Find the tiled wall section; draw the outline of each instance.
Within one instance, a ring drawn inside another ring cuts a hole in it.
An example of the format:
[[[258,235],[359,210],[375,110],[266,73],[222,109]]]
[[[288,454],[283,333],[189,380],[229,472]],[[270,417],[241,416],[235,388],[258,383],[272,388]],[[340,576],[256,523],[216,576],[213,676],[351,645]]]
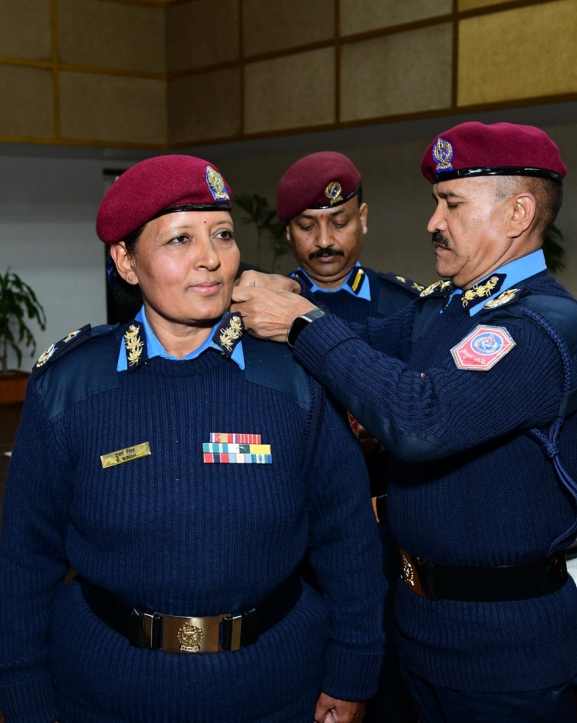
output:
[[[0,106],[0,140],[107,145],[135,145],[163,149],[196,143],[387,120],[539,99],[577,97],[577,0],[518,0],[513,4],[498,0],[318,0],[0,0],[0,92],[11,101]]]
[[[158,8],[90,0],[58,0],[58,46],[60,60],[65,63],[96,67],[135,71],[162,72],[166,71],[165,52],[165,10]]]
[[[236,136],[240,133],[240,68],[235,67],[171,80],[168,83],[168,135],[173,143],[187,143],[191,137],[201,139],[217,139]]]
[[[161,80],[72,72],[60,72],[61,123],[63,137],[76,140],[104,142],[113,139],[116,143],[152,145],[167,137],[166,96],[166,84]]]
[[[167,63],[169,71],[181,71],[192,68],[237,60],[239,56],[239,39],[238,16],[239,4],[238,0],[194,0],[196,1],[170,7],[166,10],[167,26]]]
[[[344,36],[402,24],[452,13],[452,0],[413,0],[401,2],[397,0],[340,0],[340,16],[341,32]]]
[[[249,56],[304,45],[334,38],[335,32],[335,5],[334,0],[276,0],[243,0],[243,11],[244,55]]]
[[[573,0],[562,0],[555,2],[471,18],[461,22],[459,41],[459,105],[472,105],[577,92],[577,3]],[[474,41],[478,38],[483,38],[482,44]],[[507,68],[514,72],[503,72]]]
[[[4,135],[9,136],[31,138],[51,138],[54,134],[53,83],[52,71],[34,68],[0,65],[0,98],[4,99],[0,104],[0,132]]]
[[[283,129],[306,128],[333,123],[335,119],[335,64],[333,48],[326,48],[250,64],[245,68],[245,132],[250,133],[260,133]]]
[[[347,121],[411,113],[450,106],[451,98],[451,48],[452,28],[450,24],[444,24],[385,36],[362,42],[343,45],[342,50],[342,70],[341,119]]]
[[[51,42],[50,3],[45,0],[2,0],[0,11],[0,56],[6,57],[39,60],[46,60],[51,58]]]

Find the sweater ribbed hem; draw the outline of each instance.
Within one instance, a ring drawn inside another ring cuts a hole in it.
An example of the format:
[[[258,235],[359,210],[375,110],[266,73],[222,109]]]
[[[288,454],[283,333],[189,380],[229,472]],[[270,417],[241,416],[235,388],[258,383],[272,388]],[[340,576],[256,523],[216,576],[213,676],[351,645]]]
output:
[[[369,654],[357,653],[343,648],[334,644],[328,643],[326,657],[326,671],[322,687],[323,692],[337,699],[353,701],[365,701],[376,693],[382,657],[381,653]]]
[[[0,709],[4,714],[6,723],[13,721],[20,723],[54,723],[59,717],[54,701],[52,688],[49,676],[46,675],[13,685],[0,687]]]

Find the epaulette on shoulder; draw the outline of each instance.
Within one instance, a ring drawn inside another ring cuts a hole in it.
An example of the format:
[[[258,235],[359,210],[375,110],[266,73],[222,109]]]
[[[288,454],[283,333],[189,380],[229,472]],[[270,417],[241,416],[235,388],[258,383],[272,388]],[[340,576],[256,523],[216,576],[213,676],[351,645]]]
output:
[[[378,274],[379,278],[397,285],[409,291],[417,296],[421,294],[425,287],[414,280],[392,273],[385,273],[379,272]]]
[[[33,368],[30,376],[34,379],[39,378],[56,360],[61,358],[75,348],[84,344],[94,337],[101,336],[114,331],[118,326],[103,325],[92,328],[90,323],[68,334],[62,339],[56,343],[49,346],[40,356]]]
[[[522,298],[530,294],[530,293],[526,288],[520,287],[508,289],[489,300],[484,303],[482,313],[486,310],[491,310],[519,303]]]
[[[453,289],[452,281],[443,280],[439,280],[420,291],[419,296],[421,298],[445,298]]]
[[[305,286],[305,287],[310,289],[312,287],[312,283],[304,273],[298,269],[293,272],[289,274],[289,277],[294,279]]]

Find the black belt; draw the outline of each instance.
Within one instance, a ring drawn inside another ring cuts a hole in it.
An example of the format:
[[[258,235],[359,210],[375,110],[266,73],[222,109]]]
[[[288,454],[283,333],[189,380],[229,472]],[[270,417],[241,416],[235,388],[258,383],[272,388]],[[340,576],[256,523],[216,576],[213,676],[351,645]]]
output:
[[[236,613],[229,613],[211,617],[180,617],[161,614],[130,605],[106,590],[93,584],[78,576],[85,601],[94,614],[115,631],[128,639],[129,643],[136,647],[179,653],[198,653],[232,651],[253,644],[264,633],[283,619],[292,609],[300,597],[303,585],[296,571],[255,607]]]
[[[523,564],[487,567],[470,567],[448,566],[432,564],[421,558],[413,556],[399,548],[402,578],[406,586],[415,593],[430,600],[446,599],[469,602],[495,602],[516,601],[539,597],[556,592],[565,584],[568,576],[564,551],[543,559]]]

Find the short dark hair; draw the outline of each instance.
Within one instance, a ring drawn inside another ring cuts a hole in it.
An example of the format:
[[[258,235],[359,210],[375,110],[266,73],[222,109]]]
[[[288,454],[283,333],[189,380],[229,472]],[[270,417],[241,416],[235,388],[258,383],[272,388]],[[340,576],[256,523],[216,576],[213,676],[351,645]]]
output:
[[[563,185],[557,181],[547,178],[528,176],[493,176],[500,181],[497,186],[497,196],[501,201],[514,194],[526,191],[530,193],[535,197],[536,205],[536,212],[533,227],[544,233],[555,221],[563,202]]]

